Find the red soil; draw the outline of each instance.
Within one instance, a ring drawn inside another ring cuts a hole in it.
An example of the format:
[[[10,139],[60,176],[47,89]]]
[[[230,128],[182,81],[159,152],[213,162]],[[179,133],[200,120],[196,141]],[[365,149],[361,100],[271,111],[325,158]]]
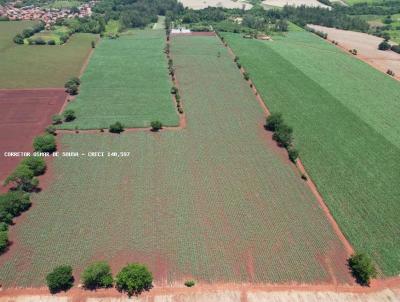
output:
[[[293,292],[297,291],[302,292],[333,292],[356,293],[374,293],[388,288],[396,290],[400,289],[400,277],[381,280],[374,280],[369,287],[357,285],[314,284],[244,284],[228,283],[206,284],[197,283],[195,287],[189,288],[182,286],[183,282],[170,286],[156,286],[148,292],[144,292],[141,296],[152,298],[158,295],[171,295],[193,293],[200,293],[222,291],[233,291],[254,292],[261,291],[266,292],[289,291]],[[70,297],[77,301],[83,301],[90,297],[100,298],[113,297],[119,298],[127,295],[119,292],[115,288],[105,289],[99,289],[95,291],[85,290],[75,287],[67,292],[61,292],[55,296],[61,297],[65,296]],[[15,288],[5,289],[0,292],[0,297],[35,296],[46,296],[51,294],[45,286],[40,288]]]
[[[193,32],[189,33],[171,33],[171,36],[214,36],[215,34],[215,32]]]
[[[51,116],[60,112],[66,99],[66,94],[63,89],[51,88],[49,89],[20,89],[14,90],[8,89],[0,90],[0,112],[2,112],[2,118],[0,122],[0,181],[3,182],[6,177],[10,174],[23,157],[9,157],[5,156],[4,152],[32,152],[32,141],[34,137],[42,133],[47,126],[51,123]],[[5,191],[3,186],[0,190]]]

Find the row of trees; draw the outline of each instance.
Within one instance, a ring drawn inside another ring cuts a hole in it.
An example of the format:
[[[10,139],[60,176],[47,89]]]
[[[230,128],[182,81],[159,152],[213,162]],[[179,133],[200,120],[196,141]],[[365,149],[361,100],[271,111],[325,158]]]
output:
[[[153,277],[151,273],[145,265],[135,263],[129,264],[126,266],[113,278],[110,266],[105,261],[101,261],[92,264],[83,271],[82,278],[83,286],[87,289],[92,290],[100,288],[109,288],[115,286],[117,290],[127,293],[129,297],[133,295],[138,295],[144,291],[149,291],[152,287]],[[72,267],[68,265],[63,265],[57,267],[47,275],[46,280],[49,289],[51,293],[55,293],[68,290],[74,285],[74,280]]]
[[[6,251],[9,244],[8,237],[8,228],[13,222],[13,218],[20,215],[22,212],[27,210],[31,205],[29,193],[35,191],[39,184],[38,176],[44,174],[46,170],[46,164],[43,158],[35,156],[31,156],[24,159],[11,174],[5,179],[4,184],[5,186],[10,185],[12,186],[10,191],[4,194],[0,195],[0,254]]]

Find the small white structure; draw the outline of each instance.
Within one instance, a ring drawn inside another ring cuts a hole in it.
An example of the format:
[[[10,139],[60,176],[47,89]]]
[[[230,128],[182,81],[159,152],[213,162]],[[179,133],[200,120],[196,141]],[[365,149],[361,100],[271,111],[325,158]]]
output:
[[[174,34],[187,34],[191,33],[191,30],[189,29],[187,29],[183,27],[184,28],[177,28],[171,29],[171,32],[169,33]]]

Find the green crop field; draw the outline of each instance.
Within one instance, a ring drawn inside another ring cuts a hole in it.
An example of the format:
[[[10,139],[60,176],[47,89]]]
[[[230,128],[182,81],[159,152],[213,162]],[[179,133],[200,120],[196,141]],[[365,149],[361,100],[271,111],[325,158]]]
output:
[[[300,156],[340,226],[353,245],[358,250],[368,252],[379,265],[385,275],[397,275],[400,271],[400,243],[399,228],[400,206],[400,125],[398,118],[400,114],[400,86],[398,82],[331,45],[318,37],[306,32],[293,32],[284,37],[274,37],[274,42],[266,42],[242,39],[240,35],[230,34],[224,35],[254,82],[271,111],[282,112],[288,123],[293,126],[297,145],[300,150]]]
[[[153,120],[160,120],[164,125],[177,126],[180,122],[170,92],[172,85],[168,75],[167,59],[163,51],[165,46],[165,32],[161,30],[138,30],[132,35],[124,35],[117,39],[103,39],[96,49],[87,69],[82,77],[82,82],[79,97],[67,107],[76,111],[77,119],[73,122],[61,125],[62,129],[73,129],[77,127],[81,129],[108,128],[110,124],[119,121],[127,127],[148,127]]]
[[[91,34],[74,34],[65,45],[59,45],[51,46],[45,45],[41,46],[23,45],[15,44],[12,39],[15,35],[24,29],[31,27],[34,23],[30,21],[12,21],[6,22],[2,21],[0,25],[0,88],[36,88],[63,87],[65,82],[72,76],[78,76],[83,64],[91,49],[91,41],[96,40],[96,36]]]
[[[226,50],[216,37],[187,36],[172,38],[172,51],[188,123],[186,129],[156,133],[145,131],[127,132],[119,135],[79,133],[65,134],[60,137],[59,150],[87,153],[91,151],[130,152],[130,157],[104,157],[54,158],[50,175],[54,179],[41,193],[34,195],[33,206],[10,230],[14,242],[5,258],[0,258],[1,285],[41,285],[47,272],[57,265],[67,263],[73,265],[78,276],[84,267],[96,259],[107,259],[115,272],[129,261],[145,262],[155,275],[156,283],[182,281],[189,277],[199,281],[276,282],[309,282],[327,281],[350,282],[351,278],[347,269],[344,249],[297,169],[276,146],[263,128],[264,114],[247,83],[243,79]]]

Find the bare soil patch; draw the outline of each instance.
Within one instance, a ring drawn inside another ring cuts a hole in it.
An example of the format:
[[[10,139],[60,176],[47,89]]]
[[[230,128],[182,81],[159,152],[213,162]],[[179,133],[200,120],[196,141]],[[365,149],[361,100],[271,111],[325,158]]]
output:
[[[181,3],[186,7],[188,7],[194,9],[201,9],[205,8],[209,6],[214,7],[235,8],[241,8],[245,7],[245,9],[249,9],[253,6],[252,5],[243,1],[223,0],[180,0]]]
[[[348,52],[351,49],[357,49],[357,57],[377,69],[385,73],[389,69],[394,71],[396,79],[400,80],[400,55],[392,51],[382,51],[378,50],[378,45],[382,42],[382,38],[377,37],[363,33],[337,29],[316,25],[307,25],[310,27],[328,34],[328,41],[336,41],[340,44],[337,46]]]
[[[4,180],[16,166],[22,157],[9,157],[5,156],[4,152],[32,152],[32,141],[35,136],[43,132],[46,127],[51,123],[51,116],[55,114],[59,113],[66,99],[66,94],[63,89],[27,89],[15,90],[9,89],[0,90],[0,112],[2,112],[2,118],[0,122],[0,181],[3,182]]]
[[[282,7],[284,7],[286,5],[295,6],[299,6],[303,5],[313,7],[322,7],[326,8],[330,7],[321,3],[316,0],[266,0],[262,2],[264,3],[263,4],[271,6]]]

